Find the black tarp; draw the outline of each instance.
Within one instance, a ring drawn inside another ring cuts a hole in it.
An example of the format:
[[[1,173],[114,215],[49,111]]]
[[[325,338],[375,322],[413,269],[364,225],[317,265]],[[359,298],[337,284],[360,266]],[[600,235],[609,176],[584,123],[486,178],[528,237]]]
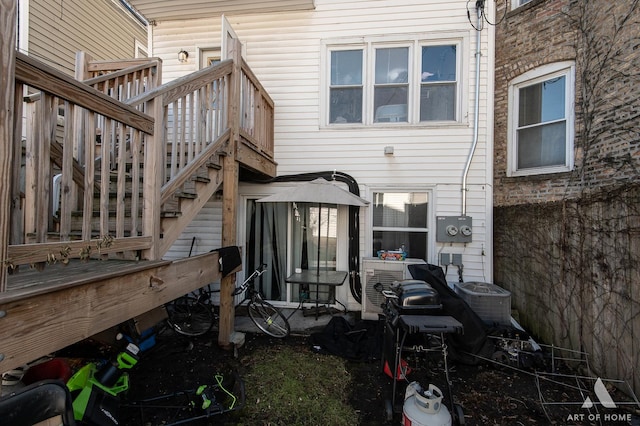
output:
[[[316,351],[343,357],[343,358],[354,361],[368,361],[380,358],[382,349],[382,323],[379,321],[358,321],[353,325],[342,316],[334,316],[323,329],[322,331],[310,334],[310,342]]]
[[[494,346],[488,338],[486,326],[482,320],[471,308],[448,284],[444,273],[441,267],[430,264],[413,264],[408,266],[409,271],[414,279],[424,281],[431,285],[439,294],[443,308],[441,313],[451,316],[460,322],[464,328],[463,334],[452,334],[447,336],[451,349],[451,356],[461,362],[474,365],[478,363],[479,359],[473,355],[479,355],[488,359],[494,354]]]

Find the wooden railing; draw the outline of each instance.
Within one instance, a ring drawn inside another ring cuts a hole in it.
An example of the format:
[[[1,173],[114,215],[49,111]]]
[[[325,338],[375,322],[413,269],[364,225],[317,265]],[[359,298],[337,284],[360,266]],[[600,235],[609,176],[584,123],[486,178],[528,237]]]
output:
[[[230,99],[230,81],[233,70],[233,63],[230,59],[172,81],[156,89],[129,99],[126,103],[132,106],[140,107],[152,99],[160,99],[164,109],[163,115],[167,120],[168,131],[165,137],[166,149],[164,162],[169,165],[163,178],[164,185],[161,191],[162,202],[166,202],[171,195],[181,186],[196,169],[203,166],[216,152],[224,153],[224,143],[228,141],[230,131],[228,111],[240,110],[240,134],[242,142],[250,145],[268,158],[273,159],[274,150],[273,129],[274,106],[273,102],[247,64],[243,61],[240,99]]]
[[[228,129],[229,81],[232,70],[232,61],[228,60],[214,67],[209,67],[172,81],[153,90],[131,98],[125,103],[138,108],[146,108],[147,102],[156,101],[162,108],[161,116],[167,121],[167,131],[164,137],[163,163],[167,165],[162,172],[161,202],[166,202],[171,195],[183,185],[186,181],[198,168],[203,166],[228,137]]]
[[[241,74],[241,93],[240,116],[240,134],[243,139],[251,144],[260,152],[272,158],[274,151],[274,103],[255,75],[253,73],[246,62],[242,59]]]
[[[23,54],[17,53],[15,72],[15,107],[10,240],[4,267],[12,274],[22,265],[44,268],[47,263],[67,262],[74,258],[126,258],[159,259],[171,241],[160,242],[169,234],[175,238],[181,233],[179,229],[171,231],[160,225],[162,207],[198,170],[236,147],[229,135],[238,135],[239,142],[273,161],[273,102],[244,61],[238,68],[231,59],[159,86],[162,62],[153,59],[108,62],[94,61],[79,55],[82,71],[75,71],[81,82]],[[231,83],[235,69],[241,69],[239,98],[231,99]],[[209,193],[198,194],[199,198],[208,199],[214,190],[208,188]],[[238,123],[239,129],[232,133],[229,123]],[[231,120],[230,111],[237,113],[239,119]],[[0,282],[0,291],[6,290],[6,282]]]
[[[96,61],[83,52],[78,52],[76,59],[76,78],[88,85],[108,96],[123,103],[133,97],[138,96],[159,86],[161,82],[161,60],[157,58],[147,58],[110,61]],[[101,147],[104,152],[100,153],[101,157],[106,157],[107,153],[112,160],[117,158],[119,142],[118,129],[106,129],[109,133],[97,135]],[[99,131],[103,130],[102,126],[98,126]],[[112,169],[115,169],[115,164],[112,164]],[[143,112],[142,108],[137,109]]]
[[[72,258],[82,258],[147,249],[152,245],[151,234],[145,232],[133,216],[126,219],[124,201],[118,205],[115,212],[110,212],[105,202],[109,196],[111,175],[115,165],[116,178],[112,186],[122,195],[127,187],[125,167],[126,155],[121,142],[128,141],[131,152],[141,152],[143,144],[149,141],[154,132],[154,118],[149,116],[67,76],[25,55],[17,53],[15,71],[16,89],[13,163],[11,227],[8,255],[4,266],[12,272],[21,265],[35,265],[43,267],[45,263],[67,262]],[[101,132],[117,142],[115,159],[105,150],[97,151],[95,142]],[[95,188],[99,191],[100,204],[99,215],[93,218]],[[78,232],[72,232],[72,222],[79,222]],[[23,126],[18,124],[24,113],[26,120]],[[131,209],[141,208],[138,202],[133,202]],[[36,92],[37,96],[26,96],[23,104],[23,95]],[[128,235],[124,232],[127,219],[133,222],[126,224]]]

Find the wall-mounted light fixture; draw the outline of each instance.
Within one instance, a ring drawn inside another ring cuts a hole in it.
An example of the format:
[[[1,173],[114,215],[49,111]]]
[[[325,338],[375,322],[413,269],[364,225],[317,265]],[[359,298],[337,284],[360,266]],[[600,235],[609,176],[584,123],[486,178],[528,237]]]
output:
[[[185,63],[188,61],[189,53],[184,50],[182,50],[178,52],[178,59],[180,63]]]
[[[394,147],[392,146],[385,146],[384,149],[384,154],[387,155],[393,155],[394,153]]]

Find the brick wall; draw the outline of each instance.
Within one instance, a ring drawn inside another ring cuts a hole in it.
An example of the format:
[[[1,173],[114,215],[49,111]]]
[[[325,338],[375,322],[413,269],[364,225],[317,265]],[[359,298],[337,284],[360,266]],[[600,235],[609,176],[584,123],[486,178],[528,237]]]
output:
[[[494,228],[494,282],[512,292],[512,305],[520,311],[521,323],[546,343],[589,352],[594,373],[606,377],[625,380],[640,393],[640,314],[640,198],[640,37],[637,28],[640,17],[640,1],[620,0],[613,2],[577,0],[533,0],[525,6],[505,13],[505,2],[497,2],[495,107]],[[532,176],[507,177],[507,147],[508,85],[513,79],[532,69],[559,61],[576,61],[574,168],[571,172]]]
[[[523,7],[505,12],[505,2],[496,2],[498,19],[505,16],[496,27],[495,136],[495,205],[509,205],[550,201],[572,198],[605,186],[618,185],[637,180],[640,167],[640,138],[638,134],[640,87],[639,83],[640,51],[637,33],[638,9],[625,23],[622,18],[627,15],[632,0],[610,2],[588,2],[569,0],[534,0]],[[534,68],[561,61],[576,61],[575,136],[575,168],[572,172],[523,177],[507,177],[507,148],[508,84],[516,77]]]

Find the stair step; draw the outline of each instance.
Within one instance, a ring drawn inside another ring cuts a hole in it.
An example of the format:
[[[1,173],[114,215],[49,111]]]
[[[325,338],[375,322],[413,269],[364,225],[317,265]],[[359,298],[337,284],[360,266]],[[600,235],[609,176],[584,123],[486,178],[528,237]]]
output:
[[[196,200],[202,185],[210,185],[214,180],[213,176],[223,168],[217,161],[224,152],[213,156],[188,179],[161,207],[160,218],[165,219],[179,218],[183,216],[181,209],[182,200]],[[116,208],[121,202],[124,206],[124,222],[125,234],[129,236],[131,226],[133,221],[131,217],[132,191],[133,182],[130,171],[135,165],[127,162],[122,200],[118,196],[118,170],[110,171],[108,186],[108,198],[109,205],[108,232],[113,235],[116,227]],[[91,230],[93,238],[99,238],[101,222],[100,215],[101,202],[100,198],[101,194],[98,192],[94,194],[93,209],[91,213]],[[81,211],[74,211],[72,215],[71,232],[68,237],[72,239],[81,238],[81,233],[83,218]],[[140,191],[137,202],[138,208],[138,226],[141,226],[143,197],[142,190],[143,177],[141,172],[139,187]],[[96,181],[99,186],[101,175],[96,174]],[[51,240],[56,241],[60,236],[52,235]],[[139,169],[143,169],[143,164],[139,164]]]
[[[211,179],[207,177],[203,176],[194,176],[191,181],[203,183],[207,183],[211,182]]]
[[[179,211],[162,211],[161,213],[161,217],[164,218],[176,218],[181,216],[183,214]]]
[[[176,193],[174,194],[177,198],[192,199],[196,199],[197,197],[197,193],[186,192],[182,191],[176,191]]]

